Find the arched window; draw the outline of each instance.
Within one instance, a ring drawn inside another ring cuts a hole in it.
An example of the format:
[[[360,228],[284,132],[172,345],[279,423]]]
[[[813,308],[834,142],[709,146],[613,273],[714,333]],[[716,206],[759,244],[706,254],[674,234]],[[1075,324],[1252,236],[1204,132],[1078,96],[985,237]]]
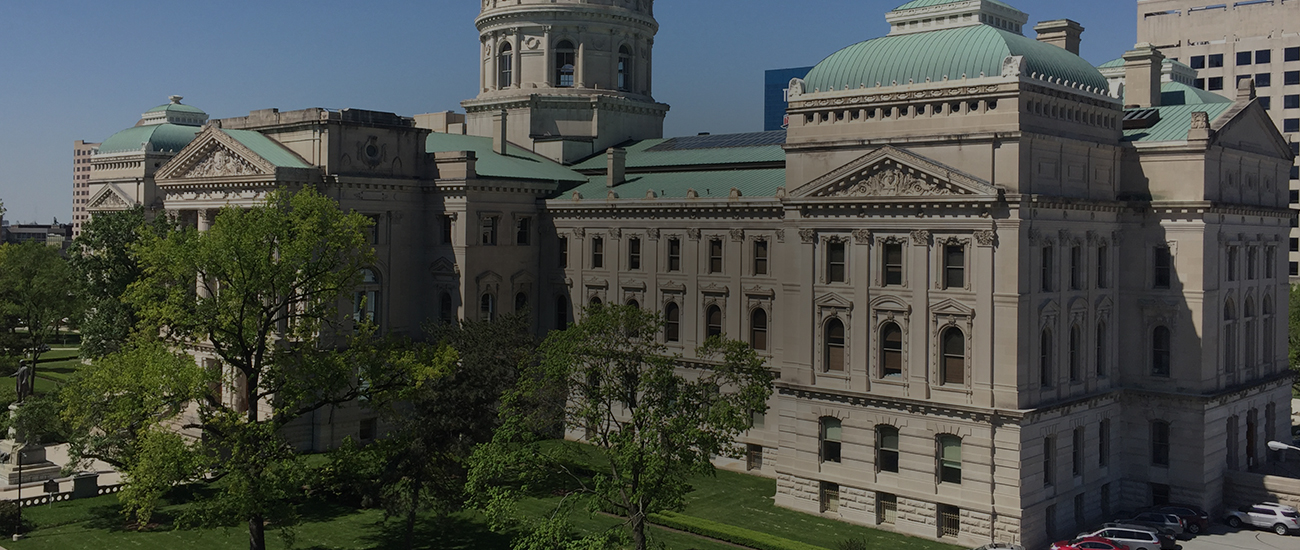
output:
[[[556,295],[555,300],[555,328],[558,330],[563,330],[567,328],[569,320],[568,307],[569,309],[569,300],[563,295]]]
[[[941,365],[942,372],[941,377],[944,385],[951,384],[959,385],[964,384],[965,364],[965,337],[962,331],[955,327],[950,327],[943,332],[941,339],[942,360]]]
[[[631,52],[627,46],[621,46],[619,50],[618,65],[618,90],[623,91],[630,91],[632,84],[632,56]]]
[[[1105,322],[1099,322],[1096,329],[1095,352],[1095,368],[1097,377],[1102,378],[1107,376],[1108,357],[1107,334]]]
[[[368,322],[378,327],[380,323],[381,303],[381,281],[375,272],[371,269],[361,269],[361,282],[355,293],[353,318],[356,323]]]
[[[480,301],[480,319],[487,321],[491,321],[495,320],[496,309],[495,296],[489,293],[482,294]]]
[[[899,428],[889,425],[878,425],[876,429],[876,465],[878,471],[898,473],[899,469]]]
[[[943,483],[955,483],[960,484],[962,480],[961,472],[962,468],[962,439],[956,435],[938,435],[937,442],[937,458],[939,470],[939,480]]]
[[[555,86],[560,87],[573,87],[575,80],[576,52],[572,43],[567,40],[563,40],[556,44],[555,51]]]
[[[590,298],[589,302],[589,306],[598,307],[604,304],[599,297],[594,296]]]
[[[721,309],[715,305],[711,305],[706,310],[706,337],[719,336],[723,333],[723,322]]]
[[[822,462],[832,462],[839,463],[841,460],[841,450],[842,428],[841,421],[833,417],[820,417],[819,422],[819,457]]]
[[[1170,376],[1171,366],[1171,334],[1168,328],[1163,326],[1158,326],[1153,329],[1152,336],[1152,375],[1157,376],[1166,377]]]
[[[669,303],[665,308],[665,340],[669,342],[678,342],[680,339],[680,308],[674,303]]]
[[[881,377],[900,377],[902,373],[902,332],[898,325],[892,322],[883,324],[880,330],[881,354],[880,361]]]
[[[750,332],[750,339],[751,347],[756,350],[768,350],[768,344],[767,339],[768,321],[766,311],[760,308],[755,310],[751,313]]]
[[[1223,338],[1224,362],[1225,370],[1229,372],[1235,371],[1237,360],[1237,330],[1235,308],[1231,299],[1225,302],[1223,319],[1224,323],[1224,327],[1222,332]]]
[[[639,302],[635,299],[630,299],[627,301],[627,305],[632,308],[639,309],[640,309],[640,307]]]
[[[843,323],[837,319],[832,319],[826,323],[824,330],[824,371],[843,372],[845,368],[845,332]]]
[[[1253,298],[1248,298],[1245,303],[1244,312],[1244,327],[1245,339],[1244,343],[1245,367],[1250,368],[1256,366],[1257,350],[1258,339],[1257,332],[1257,322],[1255,314],[1255,304]]]
[[[1040,335],[1040,382],[1042,387],[1047,388],[1052,387],[1054,375],[1053,370],[1053,337],[1052,332],[1049,328],[1045,328]]]
[[[517,312],[522,312],[528,308],[528,298],[526,293],[521,292],[516,294],[515,299],[514,310]]]
[[[1076,382],[1081,380],[1082,360],[1082,338],[1081,329],[1076,325],[1071,326],[1069,341],[1069,363],[1070,381]]]
[[[511,45],[507,42],[500,46],[497,58],[498,77],[496,86],[500,89],[505,89],[509,87],[513,84],[513,51]]]
[[[454,306],[450,292],[443,292],[441,295],[439,305],[440,319],[444,322],[450,322],[454,320]]]

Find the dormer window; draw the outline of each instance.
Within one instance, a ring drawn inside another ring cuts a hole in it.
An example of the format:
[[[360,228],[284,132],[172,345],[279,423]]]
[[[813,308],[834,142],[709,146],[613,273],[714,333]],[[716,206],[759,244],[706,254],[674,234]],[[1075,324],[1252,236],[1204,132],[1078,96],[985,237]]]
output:
[[[556,87],[574,87],[575,81],[576,51],[572,43],[566,40],[562,40],[556,45],[555,52],[555,69],[556,71],[555,82]]]

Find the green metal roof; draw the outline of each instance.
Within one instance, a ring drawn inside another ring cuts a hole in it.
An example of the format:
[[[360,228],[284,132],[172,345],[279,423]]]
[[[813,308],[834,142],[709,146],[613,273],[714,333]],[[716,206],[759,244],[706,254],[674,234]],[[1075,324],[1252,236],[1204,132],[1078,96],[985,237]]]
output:
[[[1125,63],[1124,59],[1121,57],[1109,61],[1098,66],[1097,68],[1100,69],[1114,68],[1123,67]],[[1176,60],[1166,58],[1161,65],[1175,65],[1191,69],[1191,67]]]
[[[1124,141],[1135,142],[1149,142],[1186,141],[1191,122],[1193,112],[1206,112],[1210,121],[1214,121],[1232,106],[1231,102],[1161,106],[1157,109],[1161,118],[1155,125],[1149,128],[1124,130]]]
[[[155,107],[146,111],[146,113],[163,112],[193,113],[194,114],[207,115],[207,113],[196,107],[177,103],[170,103]]]
[[[786,154],[781,146],[784,142],[785,130],[780,131],[722,135],[643,140],[624,147],[627,153],[625,164],[628,169],[659,167],[753,163],[758,162],[783,162]],[[607,164],[605,154],[598,154],[574,166],[573,170],[606,170]]]
[[[438,152],[471,151],[476,153],[476,173],[481,176],[515,179],[525,179],[551,181],[586,182],[588,178],[547,158],[512,144],[507,146],[508,155],[501,155],[493,151],[492,138],[484,137],[439,133],[431,133],[426,143],[426,151],[432,153]]]
[[[861,42],[838,51],[819,63],[804,80],[807,91],[883,86],[904,85],[910,81],[917,82],[949,80],[1000,75],[1004,59],[1009,55],[1023,55],[1029,71],[1103,90],[1108,88],[1107,82],[1097,69],[1078,56],[1058,47],[986,25],[963,27],[883,37]]]
[[[652,189],[658,198],[686,198],[688,189],[694,189],[701,198],[728,198],[731,188],[740,189],[742,197],[773,197],[778,187],[786,185],[785,169],[759,169],[752,170],[693,171],[628,174],[627,181],[613,188],[621,199],[643,199]],[[609,190],[604,176],[595,176],[587,183],[559,193],[554,200],[560,202],[570,200],[574,191],[580,192],[584,199],[605,199]]]
[[[311,165],[276,141],[256,131],[231,129],[222,131],[264,159],[278,167],[299,168],[311,168]]]
[[[1231,99],[1215,93],[1177,82],[1167,82],[1162,84],[1161,93],[1161,102],[1162,106],[1185,105],[1196,105],[1212,103],[1232,103]]]
[[[144,145],[148,144],[153,151],[168,151],[175,152],[179,151],[189,144],[202,129],[198,126],[193,126],[169,124],[159,124],[133,127],[117,133],[104,140],[97,150],[102,154],[141,151]]]
[[[922,8],[950,4],[968,1],[966,0],[913,0],[894,9],[893,11]],[[1007,8],[1019,10],[1008,4],[995,0],[987,0],[989,3]]]

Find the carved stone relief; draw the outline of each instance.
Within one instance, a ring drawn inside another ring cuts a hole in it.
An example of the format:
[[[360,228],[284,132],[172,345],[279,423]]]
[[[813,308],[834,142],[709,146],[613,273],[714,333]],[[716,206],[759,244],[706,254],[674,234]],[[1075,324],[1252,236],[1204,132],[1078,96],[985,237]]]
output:
[[[225,148],[217,147],[209,156],[189,170],[183,177],[193,178],[256,175],[261,173],[254,166]]]

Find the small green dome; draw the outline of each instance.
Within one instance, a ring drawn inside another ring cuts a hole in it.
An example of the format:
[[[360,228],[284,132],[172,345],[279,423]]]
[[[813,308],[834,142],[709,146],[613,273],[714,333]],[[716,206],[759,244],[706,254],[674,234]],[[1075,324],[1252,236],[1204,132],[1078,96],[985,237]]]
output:
[[[171,124],[157,124],[153,125],[137,126],[119,132],[104,140],[98,149],[98,154],[105,154],[140,151],[145,148],[150,151],[171,152],[177,152],[187,146],[202,129],[202,127]]]
[[[913,82],[952,80],[1000,75],[1005,58],[1012,55],[1023,56],[1029,75],[1037,74],[1101,90],[1108,89],[1107,81],[1096,68],[1078,56],[1058,47],[986,25],[974,25],[919,33],[892,35],[861,42],[838,51],[816,65],[804,80],[804,88],[807,92],[851,88],[902,85]]]

